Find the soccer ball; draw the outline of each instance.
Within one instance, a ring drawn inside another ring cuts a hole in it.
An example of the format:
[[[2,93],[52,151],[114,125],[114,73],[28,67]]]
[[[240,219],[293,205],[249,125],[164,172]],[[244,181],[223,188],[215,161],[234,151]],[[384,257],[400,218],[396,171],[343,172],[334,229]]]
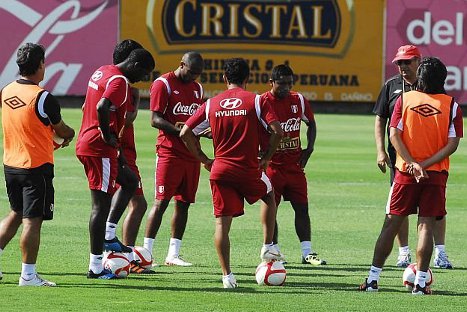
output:
[[[65,140],[64,139],[64,138],[59,137],[54,131],[53,136],[53,142],[54,150],[56,150],[60,148],[63,144]]]
[[[260,285],[279,286],[283,285],[286,279],[286,271],[284,266],[281,262],[277,261],[272,261],[270,262],[264,262],[260,263],[256,269],[256,273],[255,274],[257,283]]]
[[[147,249],[143,247],[139,246],[135,246],[133,250],[135,257],[135,261],[142,267],[146,269],[152,269],[153,259],[151,252]]]
[[[125,278],[129,275],[130,271],[130,263],[128,259],[123,253],[115,252],[110,252],[105,255],[103,260],[104,268],[109,270],[113,273],[118,277],[121,278]]]
[[[417,268],[417,263],[412,263],[404,270],[403,277],[403,284],[407,289],[412,290],[414,286],[414,284]],[[431,285],[433,281],[433,274],[430,268],[428,270],[428,277],[426,283],[427,286]]]

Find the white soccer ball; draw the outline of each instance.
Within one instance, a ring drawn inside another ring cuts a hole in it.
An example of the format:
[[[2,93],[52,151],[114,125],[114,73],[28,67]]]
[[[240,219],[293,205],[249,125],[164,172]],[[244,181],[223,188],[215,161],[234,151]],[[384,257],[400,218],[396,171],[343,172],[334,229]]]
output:
[[[139,246],[135,246],[133,250],[135,257],[135,261],[142,267],[146,269],[151,269],[153,264],[153,258],[151,252],[147,249],[143,247]]]
[[[103,261],[104,268],[109,270],[117,276],[117,277],[122,278],[126,278],[130,273],[130,262],[126,256],[122,253],[116,252],[112,252],[105,254]]]
[[[255,277],[256,275],[256,280],[259,285],[276,286],[280,286],[284,284],[286,279],[286,271],[284,266],[281,262],[277,261],[273,261],[269,262],[263,262],[259,264],[256,270]]]
[[[407,289],[412,290],[414,286],[415,279],[417,270],[417,263],[413,263],[408,266],[407,267],[404,271],[402,279],[403,279],[403,284]],[[431,285],[433,281],[433,274],[431,269],[429,267],[428,272],[428,277],[426,283],[427,286]]]

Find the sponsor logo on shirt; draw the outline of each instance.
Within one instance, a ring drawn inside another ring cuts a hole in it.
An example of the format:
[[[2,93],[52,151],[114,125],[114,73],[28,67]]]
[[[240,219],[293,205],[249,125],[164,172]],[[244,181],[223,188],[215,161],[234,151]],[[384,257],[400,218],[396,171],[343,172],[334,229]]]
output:
[[[215,117],[222,117],[241,116],[246,116],[248,112],[244,109],[240,109],[238,110],[236,109],[242,105],[242,100],[238,98],[228,98],[223,100],[218,104],[223,108],[228,110],[225,111],[221,110],[215,112]]]
[[[299,137],[292,138],[288,137],[284,137],[281,141],[278,147],[278,151],[289,150],[294,150],[298,148],[299,148]]]
[[[195,103],[193,103],[190,105],[184,105],[180,102],[179,102],[174,106],[173,110],[173,114],[176,115],[185,115],[192,116],[196,111],[199,107],[199,104]]]
[[[299,118],[290,118],[285,122],[281,123],[281,128],[282,128],[284,132],[289,132],[296,131],[300,130],[300,123],[301,119]]]
[[[228,98],[226,99],[225,99],[220,102],[220,106],[225,109],[235,109],[242,105],[242,100],[238,98]]]

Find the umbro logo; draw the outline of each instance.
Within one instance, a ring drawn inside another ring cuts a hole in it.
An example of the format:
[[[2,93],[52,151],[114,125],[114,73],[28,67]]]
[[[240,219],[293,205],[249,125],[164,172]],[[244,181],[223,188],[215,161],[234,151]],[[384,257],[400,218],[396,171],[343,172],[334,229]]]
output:
[[[427,117],[439,114],[441,114],[441,111],[440,111],[436,108],[428,104],[422,104],[411,108],[411,110],[423,116],[423,117]]]
[[[14,96],[5,100],[5,103],[12,109],[16,109],[28,105],[22,101],[19,97],[15,96]]]

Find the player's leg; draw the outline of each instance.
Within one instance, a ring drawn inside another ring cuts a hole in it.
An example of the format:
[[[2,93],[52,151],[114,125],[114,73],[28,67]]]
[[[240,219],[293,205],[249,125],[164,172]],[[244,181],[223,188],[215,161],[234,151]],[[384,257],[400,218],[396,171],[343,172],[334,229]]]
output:
[[[144,195],[134,195],[129,202],[128,208],[128,213],[124,221],[123,226],[123,244],[130,246],[135,246],[136,241],[138,233],[143,217],[147,210],[147,202]]]
[[[284,260],[284,256],[280,252],[273,244],[273,239],[276,217],[277,209],[274,196],[274,193],[271,189],[266,195],[261,198],[261,206],[260,217],[263,230],[263,246],[261,250],[260,256],[263,261],[269,261],[276,260],[280,261]]]
[[[138,185],[138,179],[136,175],[127,165],[123,166],[119,166],[116,180],[120,187],[113,196],[110,210],[106,225],[105,241],[106,249],[124,252],[131,252],[131,249],[124,245],[117,239],[116,234],[117,225],[131,198],[133,196]]]
[[[399,252],[398,259],[396,264],[398,267],[402,267],[404,268],[408,266],[411,262],[411,255],[409,247],[408,239],[409,229],[409,219],[408,217],[403,220],[400,229],[396,236],[399,248]]]
[[[168,253],[165,262],[166,265],[191,266],[192,263],[184,261],[179,255],[183,237],[186,227],[187,222],[190,203],[184,202],[176,199],[175,203],[175,207],[171,222],[171,238],[169,244]]]
[[[2,221],[0,224],[0,260],[4,249],[15,235],[18,229],[22,222],[22,215],[12,210]],[[0,281],[3,276],[0,265]]]
[[[446,224],[446,217],[437,217],[434,227],[434,239],[435,249],[434,266],[437,268],[451,269],[453,268],[445,249]]]
[[[144,247],[150,251],[153,255],[153,248],[154,242],[162,221],[163,216],[169,204],[170,200],[163,200],[155,199],[154,203],[151,209],[148,214],[145,231],[144,240]]]
[[[418,241],[416,255],[417,253],[417,271],[414,283],[415,286],[412,292],[414,294],[428,294],[432,292],[426,286],[426,282],[428,275],[428,270],[430,262],[431,257],[433,252],[433,230],[436,222],[435,217],[425,217],[419,216],[418,221]]]
[[[233,217],[229,216],[216,217],[215,240],[215,245],[221,267],[222,272],[223,276],[227,276],[231,273],[230,262],[230,243],[229,234],[232,221]]]

